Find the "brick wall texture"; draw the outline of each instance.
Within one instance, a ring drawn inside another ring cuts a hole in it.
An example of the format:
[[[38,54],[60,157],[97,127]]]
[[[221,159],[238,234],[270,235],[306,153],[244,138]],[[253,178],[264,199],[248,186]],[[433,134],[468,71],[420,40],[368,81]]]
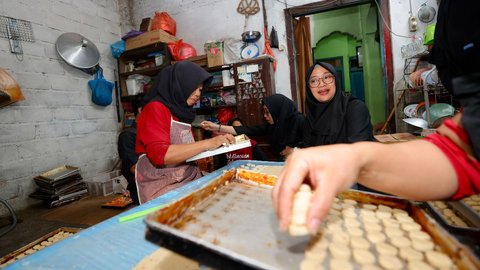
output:
[[[116,145],[119,127],[114,104],[104,107],[93,104],[87,83],[91,76],[66,64],[58,55],[55,48],[55,42],[60,35],[67,32],[73,32],[83,35],[94,43],[100,51],[101,57],[100,64],[107,80],[114,81],[114,71],[117,62],[111,55],[109,45],[120,38],[120,19],[117,0],[0,0],[0,15],[31,21],[36,42],[22,42],[23,55],[11,54],[8,39],[0,37],[0,67],[7,70],[18,82],[26,99],[6,107],[0,108],[0,198],[7,200],[16,209],[21,209],[38,201],[27,197],[35,188],[33,177],[43,172],[65,164],[80,167],[83,178],[88,178],[111,169],[118,157]]]

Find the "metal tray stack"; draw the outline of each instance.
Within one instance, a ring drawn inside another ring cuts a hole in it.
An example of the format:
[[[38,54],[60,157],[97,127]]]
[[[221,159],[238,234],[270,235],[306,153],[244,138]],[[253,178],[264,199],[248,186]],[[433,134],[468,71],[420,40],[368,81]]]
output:
[[[271,187],[264,182],[244,181],[237,176],[238,170],[234,167],[208,182],[203,187],[176,201],[159,211],[148,216],[145,221],[147,225],[146,239],[211,267],[222,269],[299,269],[306,259],[313,242],[323,237],[325,241],[336,237],[326,233],[311,237],[292,237],[278,230],[278,226],[271,200]],[[415,229],[432,241],[432,251],[443,254],[455,264],[456,269],[480,269],[480,262],[468,247],[462,245],[456,240],[418,206],[407,201],[393,197],[354,191],[350,191],[341,194],[336,200],[353,202],[351,211],[355,214],[357,219],[354,223],[362,221],[360,214],[367,205],[376,209],[390,209],[407,216],[403,218],[415,223]],[[316,267],[328,269],[335,258],[333,253],[327,249],[323,254],[322,261],[317,262]],[[375,256],[374,265],[381,268],[381,255],[372,243],[368,251]],[[345,259],[356,269],[362,268],[352,255]],[[368,236],[368,225],[360,224],[356,231],[361,231],[361,235]],[[409,266],[405,260],[401,261],[397,254],[396,261],[400,260],[405,270]],[[432,263],[425,254],[422,263]],[[407,238],[410,233],[404,229],[402,238]],[[385,243],[393,245],[389,237],[384,238]],[[353,252],[347,244],[345,252]],[[340,220],[344,223],[347,218],[343,216]],[[385,229],[385,224],[376,226]],[[348,229],[345,224],[340,228]]]
[[[36,191],[29,195],[30,197],[43,200],[48,207],[56,207],[72,201],[80,199],[88,191],[85,182],[82,181],[82,177],[80,174],[80,168],[66,165],[51,170],[41,174],[33,179],[37,185]]]

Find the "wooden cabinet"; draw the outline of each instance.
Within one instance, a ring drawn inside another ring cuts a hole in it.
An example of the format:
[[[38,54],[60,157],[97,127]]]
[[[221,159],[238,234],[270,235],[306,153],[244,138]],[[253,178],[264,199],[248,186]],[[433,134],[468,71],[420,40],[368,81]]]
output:
[[[258,57],[258,58],[246,60],[232,64],[208,68],[204,68],[214,76],[211,86],[202,92],[202,97],[199,105],[196,109],[197,115],[202,115],[208,120],[217,121],[219,109],[226,108],[231,108],[234,113],[243,121],[245,125],[258,125],[264,122],[262,107],[260,103],[261,99],[266,97],[275,93],[275,89],[273,67],[273,60],[269,57]],[[224,81],[225,76],[221,77],[223,72],[229,72],[233,79],[232,86]],[[233,98],[233,102],[225,102],[222,96],[226,96]]]
[[[273,64],[273,59],[270,57],[264,56],[236,63],[233,65],[235,84],[235,91],[237,103],[237,113],[239,118],[243,120],[245,125],[256,125],[264,123],[263,111],[262,106],[260,103],[262,99],[275,93],[275,88]]]
[[[142,98],[145,92],[149,90],[153,84],[154,77],[165,67],[171,64],[171,57],[166,43],[159,42],[148,46],[126,51],[120,56],[117,62],[118,78],[118,89],[122,103],[122,106],[124,126],[129,126],[135,117],[134,114],[135,108],[139,107]],[[144,80],[131,79],[137,75],[145,75]]]
[[[152,78],[158,74],[158,72],[166,66],[170,65],[171,59],[166,43],[156,43],[148,46],[126,51],[122,54],[118,60],[118,69],[120,93],[122,100],[129,96],[132,96],[127,89],[127,80],[130,75],[145,75]],[[137,94],[143,94],[142,90]]]

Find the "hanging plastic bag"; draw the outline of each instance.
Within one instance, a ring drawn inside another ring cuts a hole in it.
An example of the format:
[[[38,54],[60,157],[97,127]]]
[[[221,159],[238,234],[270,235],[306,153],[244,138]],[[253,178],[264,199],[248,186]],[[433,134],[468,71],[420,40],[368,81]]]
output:
[[[277,48],[278,50],[279,46],[278,36],[277,32],[273,26],[272,25],[272,29],[270,33],[270,44],[271,48]]]
[[[184,40],[181,39],[173,43],[168,43],[168,47],[171,54],[174,59],[174,60],[179,61],[184,60],[188,58],[197,56],[197,54],[195,48],[189,44],[182,41]]]
[[[111,50],[112,52],[112,56],[115,58],[119,58],[121,55],[125,50],[126,49],[125,45],[125,41],[124,40],[120,40],[110,45]]]
[[[89,81],[88,84],[92,92],[92,102],[98,105],[103,106],[109,106],[112,102],[112,91],[114,84],[104,79],[103,75],[103,71],[100,67],[95,75],[94,79]]]
[[[151,26],[151,31],[154,30],[160,29],[165,31],[174,36],[176,35],[176,21],[166,12],[155,12],[154,18],[153,18]]]

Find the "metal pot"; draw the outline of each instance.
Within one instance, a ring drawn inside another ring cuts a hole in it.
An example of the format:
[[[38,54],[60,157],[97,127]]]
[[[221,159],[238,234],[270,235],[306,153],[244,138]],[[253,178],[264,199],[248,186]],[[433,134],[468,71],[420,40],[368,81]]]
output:
[[[245,42],[250,43],[258,41],[261,37],[261,33],[258,31],[247,31],[243,33],[242,34],[242,40]]]
[[[100,55],[98,50],[94,43],[89,40],[81,35],[76,33],[65,33],[60,35],[56,42],[56,49],[61,58],[65,61],[70,65],[74,67],[82,70],[90,74],[94,73],[98,68],[98,64],[100,60]]]

